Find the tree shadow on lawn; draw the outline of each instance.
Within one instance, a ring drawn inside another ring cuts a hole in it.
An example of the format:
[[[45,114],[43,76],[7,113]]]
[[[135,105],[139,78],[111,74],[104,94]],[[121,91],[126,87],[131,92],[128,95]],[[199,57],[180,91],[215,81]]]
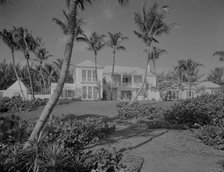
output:
[[[103,122],[112,122],[116,119],[117,119],[116,115],[115,117],[111,117],[111,118],[107,116],[96,114],[85,114],[79,115],[75,114],[71,114],[65,115],[63,114],[59,117],[63,120],[74,120],[72,119],[80,120],[84,120],[90,118],[101,118]]]
[[[109,145],[118,143],[123,140],[132,142],[134,138],[138,143],[136,143],[132,146],[126,147],[121,149],[121,151],[123,151],[135,149],[144,145],[156,138],[161,136],[165,134],[170,130],[166,129],[151,129],[141,128],[136,124],[129,124],[129,125],[122,129],[119,129],[119,126],[117,127],[115,132],[110,136],[109,137],[104,139],[99,143],[95,145],[93,145],[87,148],[91,148],[101,146]],[[149,137],[148,138],[148,139],[145,138]],[[142,140],[143,138],[143,141],[140,141]],[[138,139],[141,138],[140,140]]]

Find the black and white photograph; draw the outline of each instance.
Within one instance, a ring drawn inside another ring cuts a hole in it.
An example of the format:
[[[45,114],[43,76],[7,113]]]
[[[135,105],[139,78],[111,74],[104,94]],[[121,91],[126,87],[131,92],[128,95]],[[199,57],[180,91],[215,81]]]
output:
[[[0,0],[0,172],[224,172],[224,0]]]

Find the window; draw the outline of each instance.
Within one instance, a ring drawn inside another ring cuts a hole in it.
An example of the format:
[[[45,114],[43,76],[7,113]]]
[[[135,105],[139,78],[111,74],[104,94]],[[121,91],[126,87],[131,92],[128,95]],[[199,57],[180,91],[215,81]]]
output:
[[[193,98],[194,96],[194,91],[187,91],[187,98]]]
[[[93,80],[95,83],[96,79],[96,73],[97,72],[93,71]]]
[[[88,99],[92,99],[92,89],[93,87],[92,86],[88,86]]]
[[[67,97],[72,98],[73,96],[74,91],[72,90],[65,90],[66,99]]]
[[[88,82],[91,82],[91,69],[90,71],[89,69],[87,75],[88,73],[87,77],[88,75]]]
[[[84,86],[83,85],[82,90],[83,99],[86,99],[87,97],[87,88],[88,87]]]
[[[86,81],[86,70],[82,70],[82,81]]]
[[[93,99],[96,100],[97,99],[98,91],[97,87],[93,87]]]

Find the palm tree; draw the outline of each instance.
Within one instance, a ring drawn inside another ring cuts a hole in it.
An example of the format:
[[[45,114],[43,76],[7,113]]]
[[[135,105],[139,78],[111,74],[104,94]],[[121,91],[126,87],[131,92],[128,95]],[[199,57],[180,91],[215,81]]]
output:
[[[184,76],[185,74],[185,79],[186,77],[188,82],[189,88],[190,93],[191,91],[191,82],[195,80],[195,77],[196,79],[199,71],[199,69],[202,65],[203,67],[203,65],[199,63],[192,60],[192,59],[189,59],[185,60],[181,60],[179,65],[179,69],[182,70],[183,74]]]
[[[170,24],[165,23],[164,21],[165,17],[166,19],[168,6],[164,6],[160,9],[159,10],[159,6],[156,2],[149,11],[146,11],[146,4],[143,5],[143,14],[137,13],[134,14],[134,21],[137,26],[139,30],[140,31],[134,31],[137,37],[143,41],[146,47],[145,51],[147,59],[145,72],[144,77],[144,79],[142,85],[134,99],[131,102],[132,105],[136,100],[143,88],[146,82],[146,79],[148,71],[148,67],[150,60],[150,55],[151,51],[150,49],[152,44],[155,43],[159,43],[159,42],[156,38],[164,34],[168,34],[170,30],[172,25]]]
[[[124,46],[120,45],[123,41],[128,40],[128,37],[124,37],[122,33],[120,32],[112,34],[113,33],[108,32],[109,37],[108,46],[113,49],[113,63],[111,77],[112,80],[111,85],[111,100],[113,100],[113,95],[112,97],[113,93],[113,82],[115,61],[115,57],[116,53],[117,50],[121,50],[125,51],[127,49]]]
[[[153,73],[155,74],[156,73],[156,69],[155,66],[156,60],[158,60],[161,55],[166,54],[167,54],[167,51],[165,49],[161,49],[157,47],[153,46],[152,51],[149,55],[150,60],[153,64]]]
[[[68,11],[66,14],[68,15],[67,30],[66,35],[65,33],[66,40],[64,54],[63,64],[61,70],[60,76],[56,87],[54,92],[41,114],[30,136],[28,141],[25,143],[24,148],[25,149],[31,146],[31,142],[38,136],[39,136],[40,132],[44,126],[58,100],[63,88],[66,77],[69,67],[72,54],[74,39],[75,41],[75,32],[77,24],[77,20],[78,10],[84,10],[86,6],[87,5],[92,3],[94,1],[90,0],[66,0],[66,6]]]
[[[218,51],[214,53],[213,56],[218,56],[220,61],[224,61],[224,51]]]
[[[43,62],[47,60],[49,60],[47,59],[51,57],[54,55],[49,54],[49,52],[45,49],[47,48],[39,48],[35,50],[34,53],[36,55],[36,59],[35,60],[39,61],[40,64],[39,65],[40,77],[41,75],[45,91],[47,90],[47,88],[45,78],[43,72]]]
[[[21,28],[23,27],[17,27],[19,28],[14,27],[14,30],[12,32],[13,40],[19,48],[19,50],[23,52],[27,63],[27,68],[29,76],[30,83],[30,87],[32,95],[32,99],[34,99],[34,92],[32,78],[30,66],[30,61],[29,63],[30,57],[30,51],[34,51],[35,48],[36,50],[39,45],[31,34],[32,33],[28,33],[27,29]]]
[[[97,83],[98,95],[98,100],[102,99],[101,98],[101,96],[100,81],[98,80],[97,59],[98,52],[102,50],[105,46],[106,44],[104,40],[105,36],[106,35],[102,35],[95,33],[97,32],[93,32],[88,38],[84,33],[82,39],[81,37],[77,40],[82,41],[84,41],[88,45],[87,49],[92,52],[93,52],[94,56],[95,66],[95,78]]]
[[[75,38],[75,29],[77,26],[77,17],[78,13],[77,13],[79,9],[84,10],[86,6],[86,5],[90,4],[94,1],[92,0],[66,0],[66,4],[68,11],[67,16],[68,14],[68,21],[67,26],[68,30],[65,36],[66,38],[65,48],[64,53],[64,58],[62,67],[58,83],[55,90],[53,94],[46,105],[39,118],[27,142],[25,143],[24,148],[25,149],[31,146],[32,141],[37,137],[40,133],[51,113],[58,100],[59,97],[62,91],[66,77],[67,72],[69,67],[72,54],[74,40]],[[118,0],[120,4],[124,4],[129,0]]]
[[[174,73],[175,77],[180,83],[185,82],[187,82],[187,80],[184,69],[185,63],[186,63],[185,60],[178,60],[178,65],[174,67]]]
[[[211,81],[217,84],[222,85],[223,83],[224,69],[223,67],[219,68],[218,67],[216,68],[215,69],[210,71],[210,73],[207,78],[208,81]]]
[[[21,82],[19,81],[21,81],[17,71],[16,68],[14,53],[15,49],[19,49],[18,48],[14,42],[13,43],[13,38],[11,32],[8,32],[5,28],[1,33],[0,31],[0,36],[2,40],[9,48],[10,49],[13,63],[14,70],[17,80],[19,84],[20,89],[23,99],[26,100],[25,96],[22,89]]]

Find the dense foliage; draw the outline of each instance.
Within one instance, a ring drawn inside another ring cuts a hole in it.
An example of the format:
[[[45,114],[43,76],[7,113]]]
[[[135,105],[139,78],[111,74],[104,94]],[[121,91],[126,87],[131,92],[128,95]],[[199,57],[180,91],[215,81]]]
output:
[[[31,75],[33,79],[34,92],[38,93],[48,93],[50,92],[50,88],[51,82],[57,82],[59,77],[60,71],[62,64],[63,60],[61,59],[57,59],[51,63],[44,63],[40,69],[40,65],[33,65],[37,63],[35,63],[31,65]],[[2,90],[6,89],[10,86],[17,80],[13,69],[13,65],[12,63],[8,63],[4,60],[0,62],[0,90]],[[28,66],[17,63],[15,67],[23,83],[29,88],[30,86],[27,69],[27,67]],[[67,84],[68,83],[72,83],[73,82],[72,75],[72,71],[69,69],[66,79]],[[45,90],[42,76],[43,76],[46,83],[47,90]],[[42,70],[43,75],[40,75],[40,70]]]
[[[204,95],[196,98],[180,101],[178,102],[165,113],[165,120],[166,120],[172,123],[185,124],[189,126],[190,127],[202,126],[207,124],[216,125],[223,124],[224,120],[224,97],[220,95]]]
[[[117,104],[118,112],[118,114],[119,118],[125,120],[125,119],[140,118],[146,118],[150,120],[158,119],[162,120],[163,119],[163,115],[164,111],[162,108],[151,105],[151,103],[142,103],[136,102],[132,104],[132,105],[127,102],[121,102]]]
[[[0,99],[0,113],[7,112],[15,112],[28,111],[32,111],[36,110],[41,106],[45,106],[48,100],[49,99],[39,99],[41,98],[33,99],[28,101],[24,100],[21,97],[17,96],[16,96],[11,98],[5,97],[2,99]],[[59,105],[68,104],[75,101],[80,101],[80,99],[60,99],[58,102]]]
[[[45,105],[46,105],[47,99],[33,99],[29,101],[24,100],[20,97],[19,96],[15,96],[11,98],[5,97],[4,98],[0,100],[0,112],[8,112],[6,111],[14,112],[27,111],[25,110],[31,111],[35,110],[39,107]]]
[[[212,146],[218,149],[224,150],[224,127],[222,126],[206,125],[208,126],[204,126],[200,128],[201,129],[197,131],[197,137],[203,141],[206,145]]]
[[[3,118],[0,119],[0,168],[2,172],[15,171],[21,172],[24,171],[73,171],[90,171],[94,169],[96,171],[117,171],[123,167],[120,163],[122,157],[122,153],[114,149],[112,151],[103,149],[97,150],[85,149],[85,146],[92,144],[109,135],[114,131],[115,127],[107,123],[104,123],[100,118],[81,120],[69,119],[61,120],[54,118],[51,119],[38,138],[32,143],[32,147],[26,150],[21,149],[24,143],[32,130],[33,126],[24,121],[20,120],[20,118],[15,116]]]

